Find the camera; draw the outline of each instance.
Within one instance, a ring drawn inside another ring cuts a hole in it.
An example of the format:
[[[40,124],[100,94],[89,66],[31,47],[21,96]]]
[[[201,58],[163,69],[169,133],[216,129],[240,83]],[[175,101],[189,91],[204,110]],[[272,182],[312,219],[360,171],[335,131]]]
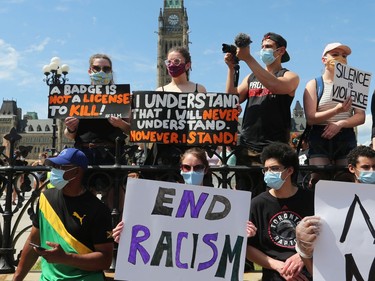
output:
[[[236,46],[223,43],[222,45],[222,49],[223,53],[231,53],[232,55],[236,55],[237,48]]]
[[[223,43],[222,46],[222,52],[225,53],[231,53],[233,57],[236,64],[237,64],[239,60],[238,59],[236,55],[237,49],[237,47],[236,46]]]

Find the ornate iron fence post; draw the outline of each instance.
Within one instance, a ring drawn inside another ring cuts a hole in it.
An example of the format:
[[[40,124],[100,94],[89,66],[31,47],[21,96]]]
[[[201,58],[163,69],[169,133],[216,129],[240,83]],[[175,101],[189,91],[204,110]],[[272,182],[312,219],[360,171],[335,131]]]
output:
[[[11,227],[12,218],[13,214],[12,209],[12,194],[14,185],[13,180],[15,170],[13,169],[15,160],[13,156],[14,152],[15,142],[22,138],[17,132],[15,128],[12,128],[9,134],[5,135],[4,137],[10,144],[10,148],[8,160],[11,168],[7,170],[6,175],[7,182],[6,183],[6,195],[5,208],[2,213],[3,213],[3,224],[1,236],[0,261],[0,273],[14,273],[15,269],[14,266],[14,248],[12,248]],[[2,208],[0,205],[0,210]]]

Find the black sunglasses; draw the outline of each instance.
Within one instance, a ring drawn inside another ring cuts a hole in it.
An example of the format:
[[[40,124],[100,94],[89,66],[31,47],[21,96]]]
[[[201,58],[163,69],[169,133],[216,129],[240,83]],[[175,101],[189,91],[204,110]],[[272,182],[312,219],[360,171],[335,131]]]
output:
[[[112,71],[111,67],[109,66],[102,66],[104,67],[98,66],[92,66],[91,69],[95,71],[93,72],[98,72],[102,71],[106,73],[108,73]]]
[[[198,172],[200,172],[204,170],[205,169],[205,165],[201,164],[195,165],[196,166],[191,166],[186,164],[182,164],[181,166],[181,170],[184,172],[190,172],[193,168],[193,171]]]

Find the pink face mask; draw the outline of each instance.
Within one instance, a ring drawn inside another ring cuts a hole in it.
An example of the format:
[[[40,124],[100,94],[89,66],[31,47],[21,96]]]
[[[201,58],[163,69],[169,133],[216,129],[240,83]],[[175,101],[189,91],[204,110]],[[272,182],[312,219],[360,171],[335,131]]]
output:
[[[172,63],[168,65],[167,68],[169,75],[173,77],[177,77],[186,72],[185,67],[186,64],[185,63],[181,63],[177,66]]]

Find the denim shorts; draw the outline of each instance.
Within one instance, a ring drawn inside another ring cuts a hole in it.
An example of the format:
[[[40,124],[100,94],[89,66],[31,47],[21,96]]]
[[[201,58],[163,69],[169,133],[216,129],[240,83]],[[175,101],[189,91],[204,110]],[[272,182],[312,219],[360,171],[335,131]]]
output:
[[[326,139],[321,137],[324,130],[325,126],[321,125],[314,125],[311,130],[309,134],[308,140],[309,144],[309,150],[308,154],[309,158],[318,158],[316,157],[327,158],[331,160],[331,161],[345,159],[350,151],[357,146],[356,136],[353,128],[344,128],[336,135],[331,139]]]

